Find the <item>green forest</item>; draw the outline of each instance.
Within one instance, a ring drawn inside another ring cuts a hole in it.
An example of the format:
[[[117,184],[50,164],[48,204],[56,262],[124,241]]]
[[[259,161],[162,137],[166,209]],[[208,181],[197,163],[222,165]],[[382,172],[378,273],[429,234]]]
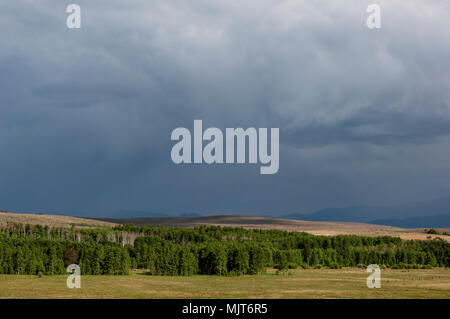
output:
[[[195,274],[220,275],[225,276],[263,273],[268,266],[283,270],[293,268],[321,268],[364,267],[370,264],[377,264],[382,267],[395,268],[417,268],[450,267],[450,243],[440,239],[422,241],[404,240],[393,237],[365,237],[349,235],[335,236],[317,236],[305,233],[274,230],[248,230],[241,228],[210,226],[200,226],[192,229],[156,226],[146,226],[140,227],[127,224],[110,228],[87,229],[69,228],[54,228],[46,226],[9,223],[0,227],[0,274],[54,275],[66,273],[66,267],[71,264],[78,264],[85,275],[126,275],[133,269],[143,269],[154,275],[186,276]]]

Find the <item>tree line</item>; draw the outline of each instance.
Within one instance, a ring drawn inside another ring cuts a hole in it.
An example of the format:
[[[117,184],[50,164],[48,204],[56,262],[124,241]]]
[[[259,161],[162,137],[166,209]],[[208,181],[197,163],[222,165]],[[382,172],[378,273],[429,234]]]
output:
[[[281,270],[291,268],[329,267],[334,268],[363,266],[374,264],[394,268],[413,268],[450,267],[450,244],[441,239],[423,241],[402,239],[388,236],[380,237],[369,237],[349,235],[341,236],[317,236],[305,233],[274,230],[248,230],[241,228],[210,226],[201,226],[191,229],[157,226],[143,226],[123,225],[112,228],[78,229],[74,227],[66,228],[8,223],[0,227],[0,274],[63,274],[69,264],[75,263],[80,266],[82,274],[103,275],[121,275],[129,273],[130,269],[144,269],[155,275],[191,275],[195,274],[222,275],[233,275],[256,274],[264,272],[267,267],[273,267]]]

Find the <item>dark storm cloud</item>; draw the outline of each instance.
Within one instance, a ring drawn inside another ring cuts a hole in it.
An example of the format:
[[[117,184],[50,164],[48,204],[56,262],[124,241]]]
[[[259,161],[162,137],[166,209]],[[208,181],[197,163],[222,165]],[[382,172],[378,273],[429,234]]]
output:
[[[382,30],[369,30],[365,25],[367,3],[360,1],[341,2],[325,0],[305,1],[119,1],[97,2],[79,0],[82,11],[82,29],[70,30],[65,27],[65,4],[53,1],[5,1],[0,3],[0,178],[0,206],[11,210],[85,212],[107,215],[122,209],[174,212],[195,211],[206,212],[263,213],[303,212],[328,206],[400,202],[449,194],[450,124],[450,43],[445,33],[450,27],[450,6],[447,1],[378,1],[382,8]],[[203,119],[204,127],[279,127],[281,132],[280,172],[272,176],[261,176],[257,166],[175,166],[170,159],[170,131],[179,126],[192,127],[194,119]]]

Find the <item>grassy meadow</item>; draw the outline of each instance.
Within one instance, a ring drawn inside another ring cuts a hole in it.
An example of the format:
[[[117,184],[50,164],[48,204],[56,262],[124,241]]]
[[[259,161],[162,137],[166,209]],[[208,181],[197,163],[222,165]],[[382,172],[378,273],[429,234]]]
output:
[[[190,276],[151,276],[141,272],[125,276],[82,276],[81,289],[69,289],[66,285],[67,276],[63,275],[48,276],[14,275],[0,275],[0,298],[157,298],[299,298],[450,298],[450,269],[440,268],[421,270],[404,270],[382,269],[382,275],[381,288],[368,289],[366,285],[367,274],[364,269],[352,268],[337,269],[323,269],[291,270],[281,274],[271,269],[264,274],[227,277],[198,275]]]

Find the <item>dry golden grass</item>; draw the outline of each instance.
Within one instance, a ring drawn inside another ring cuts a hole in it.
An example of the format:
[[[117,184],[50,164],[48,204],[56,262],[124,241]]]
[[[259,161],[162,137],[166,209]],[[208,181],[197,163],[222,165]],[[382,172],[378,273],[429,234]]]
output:
[[[94,227],[113,227],[115,224],[108,222],[84,218],[80,218],[68,216],[55,215],[39,214],[26,214],[6,212],[0,212],[0,225],[10,222],[25,224],[35,225],[37,224],[45,226],[45,225],[53,227],[71,227],[72,224],[79,228]]]
[[[366,285],[367,274],[365,269],[346,268],[341,270],[323,269],[291,270],[286,274],[277,274],[273,269],[263,275],[232,277],[208,276],[175,277],[167,276],[151,276],[144,274],[134,274],[127,276],[81,276],[81,289],[70,289],[66,287],[67,276],[42,276],[0,275],[0,298],[126,298],[281,298],[439,298],[450,299],[450,269],[410,270],[398,270],[384,269],[381,273],[381,289],[369,289]]]

